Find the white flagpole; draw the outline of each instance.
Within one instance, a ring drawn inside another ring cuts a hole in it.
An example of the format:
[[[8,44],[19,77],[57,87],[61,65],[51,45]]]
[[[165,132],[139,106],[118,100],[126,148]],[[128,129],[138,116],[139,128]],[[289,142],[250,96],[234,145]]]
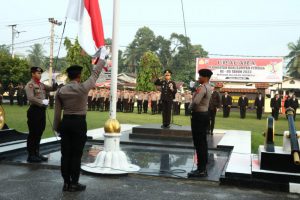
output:
[[[117,84],[118,64],[118,54],[119,28],[119,16],[120,0],[114,0],[113,7],[113,27],[112,46],[112,61],[111,80],[111,89],[110,94],[111,98],[110,111],[110,119],[116,119],[116,113],[117,93]]]

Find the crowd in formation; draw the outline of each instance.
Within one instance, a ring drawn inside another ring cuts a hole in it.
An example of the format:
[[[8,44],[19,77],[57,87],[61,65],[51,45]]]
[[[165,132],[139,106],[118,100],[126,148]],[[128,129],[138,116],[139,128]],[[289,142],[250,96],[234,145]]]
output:
[[[117,112],[122,112],[127,113],[134,112],[135,106],[138,114],[144,113],[148,113],[148,107],[150,113],[154,115],[155,114],[161,114],[162,110],[162,106],[161,93],[160,91],[154,91],[146,92],[130,90],[117,90]],[[94,88],[89,91],[88,98],[88,111],[108,111],[110,104],[110,90],[102,88],[98,89]],[[189,115],[188,110],[189,104],[191,103],[192,97],[191,91],[186,91],[183,93],[177,92],[173,101],[172,106],[172,110],[174,115],[180,115],[180,109],[183,103],[184,104],[185,110],[185,115]]]

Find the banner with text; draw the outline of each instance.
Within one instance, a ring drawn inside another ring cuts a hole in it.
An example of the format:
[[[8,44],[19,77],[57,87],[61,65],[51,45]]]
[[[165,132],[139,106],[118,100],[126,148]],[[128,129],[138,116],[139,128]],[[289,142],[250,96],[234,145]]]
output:
[[[283,70],[283,59],[277,58],[272,59],[266,58],[261,59],[257,58],[196,58],[196,77],[198,77],[198,70],[203,69],[209,69],[213,71],[213,74],[210,81],[235,82],[271,82],[278,83],[282,82]]]

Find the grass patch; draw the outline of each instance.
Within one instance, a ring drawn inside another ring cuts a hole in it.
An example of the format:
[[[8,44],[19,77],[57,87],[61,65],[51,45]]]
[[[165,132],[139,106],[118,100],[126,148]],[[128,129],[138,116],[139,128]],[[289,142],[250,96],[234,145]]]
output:
[[[256,154],[258,146],[264,143],[264,138],[262,135],[266,128],[266,118],[269,114],[264,114],[262,120],[257,120],[254,111],[247,112],[246,119],[239,119],[239,111],[232,111],[229,118],[222,118],[222,112],[217,113],[215,129],[247,130],[252,132],[252,152]],[[16,105],[12,106],[8,105],[3,105],[6,113],[6,122],[8,126],[22,132],[28,132],[27,121],[26,113],[27,113],[28,106],[20,107]],[[145,124],[156,123],[161,124],[161,115],[142,114],[132,113],[117,113],[117,118],[120,123],[127,124]],[[104,112],[90,111],[87,115],[87,119],[88,129],[92,129],[99,128],[103,127],[105,122],[109,116],[109,112]],[[283,134],[284,130],[288,130],[288,125],[287,121],[283,115],[280,115],[279,121],[276,121],[275,128],[275,134]],[[53,109],[47,109],[47,122],[46,129],[43,135],[43,138],[52,137],[53,135],[52,129],[49,120],[52,122],[53,120]],[[183,113],[179,116],[174,116],[174,123],[186,126],[190,126],[190,119],[188,116],[184,116]],[[278,146],[282,146],[282,136],[275,136],[275,144]],[[297,120],[296,122],[296,130],[297,128]]]

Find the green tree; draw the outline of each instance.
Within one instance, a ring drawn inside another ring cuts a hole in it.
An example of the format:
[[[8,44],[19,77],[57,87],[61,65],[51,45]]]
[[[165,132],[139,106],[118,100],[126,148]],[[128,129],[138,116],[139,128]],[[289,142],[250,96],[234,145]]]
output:
[[[32,46],[30,50],[26,51],[29,53],[28,56],[28,60],[30,65],[33,66],[38,66],[44,68],[45,68],[44,62],[45,60],[45,50],[44,50],[42,45],[37,43]]]
[[[288,49],[289,47],[290,53],[285,57],[291,60],[287,63],[287,67],[289,75],[295,78],[300,78],[300,37],[299,39],[296,43],[292,43],[292,42],[288,44]]]
[[[128,71],[137,73],[136,72],[140,62],[141,58],[145,52],[150,51],[155,52],[158,48],[156,42],[156,38],[153,31],[147,27],[143,27],[137,30],[134,40],[129,44],[124,53],[126,58],[125,63],[128,67]]]
[[[16,57],[12,59],[10,54],[0,54],[0,68],[1,80],[4,86],[7,86],[9,82],[13,82],[15,84],[22,82],[22,83],[26,83],[30,78],[30,68],[27,60]]]
[[[0,45],[0,55],[5,55],[10,56],[10,50],[9,46],[5,45]]]
[[[68,65],[66,66],[75,65],[73,64],[79,65],[83,67],[81,78],[83,81],[87,79],[90,76],[91,72],[91,68],[92,66],[91,61],[91,57],[83,51],[79,44],[78,39],[75,40],[74,44],[67,38],[65,38],[64,45],[66,48],[67,52],[66,61]],[[63,71],[67,68],[64,68]]]
[[[162,64],[164,69],[169,68],[170,68],[170,64],[172,59],[171,50],[171,42],[170,40],[166,40],[164,37],[160,36],[159,35],[156,39],[156,42],[158,46],[157,53],[160,60]]]
[[[141,58],[139,71],[138,72],[137,81],[137,85],[136,89],[139,91],[151,91],[155,90],[154,80],[161,74],[161,63],[155,53],[151,52],[152,51],[147,51]]]
[[[184,36],[185,35],[174,33],[172,33],[170,38],[171,42],[171,47],[172,61],[170,66],[172,66],[171,69],[173,69],[174,73],[173,78],[174,76],[174,80],[178,81],[182,81],[188,84],[190,80],[194,78],[195,72],[196,58],[199,57],[206,57],[208,56],[208,52],[207,52],[203,49],[201,45],[192,45],[189,38]]]

